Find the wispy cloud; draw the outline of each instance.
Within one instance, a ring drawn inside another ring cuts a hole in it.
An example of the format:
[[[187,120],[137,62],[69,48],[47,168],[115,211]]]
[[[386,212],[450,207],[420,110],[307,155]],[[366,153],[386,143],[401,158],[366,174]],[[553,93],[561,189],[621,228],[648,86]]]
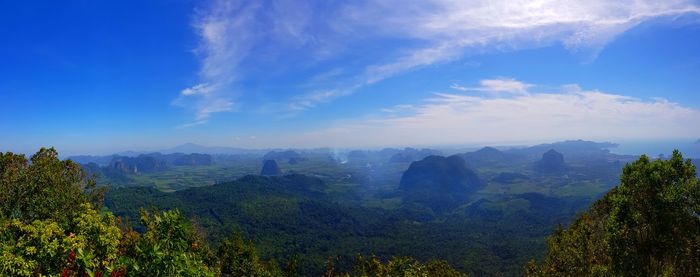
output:
[[[316,105],[334,100],[339,97],[351,94],[360,86],[358,85],[352,85],[354,86],[339,88],[331,89],[327,89],[317,90],[310,93],[294,97],[288,101],[288,107],[290,111],[302,111],[311,108],[315,107]]]
[[[343,24],[366,32],[367,36],[390,37],[415,40],[419,46],[397,49],[398,57],[391,61],[366,65],[364,71],[356,77],[356,88],[378,82],[404,72],[435,64],[454,61],[470,54],[476,54],[488,51],[503,51],[545,46],[560,43],[572,51],[587,50],[592,59],[609,42],[622,33],[643,22],[662,17],[674,17],[689,13],[700,14],[700,9],[693,1],[464,1],[432,0],[407,4],[402,0],[390,1],[371,1],[363,4],[346,6],[340,19]],[[484,89],[493,92],[525,92],[527,87],[506,87],[510,85],[519,85],[506,80],[485,80]],[[352,92],[343,91],[338,97]]]
[[[246,3],[239,3],[235,1],[213,1],[210,6],[198,11],[192,24],[200,38],[200,44],[194,52],[199,56],[201,65],[199,73],[200,83],[182,90],[179,95],[171,104],[188,109],[194,113],[194,121],[178,126],[184,128],[204,124],[212,114],[233,110],[236,93],[231,84],[240,77],[240,63],[249,55],[256,39],[255,28],[256,20],[255,15],[260,6],[256,2]]]
[[[389,108],[384,108],[380,111],[390,114],[394,115],[399,113],[413,111],[415,107],[413,105],[409,104],[399,104]]]
[[[456,90],[465,91],[485,92],[490,93],[503,93],[524,94],[528,94],[528,89],[534,86],[534,85],[521,82],[517,80],[510,78],[499,78],[495,79],[490,79],[480,80],[480,87],[466,87],[455,84],[449,87]]]
[[[205,124],[209,121],[205,120],[197,120],[192,122],[179,125],[175,128],[180,129],[184,129],[199,125]]]
[[[687,0],[558,1],[482,0],[468,1],[432,0],[407,2],[403,0],[334,2],[316,1],[236,1],[216,0],[196,14],[195,27],[201,38],[201,45],[196,51],[201,59],[200,84],[184,89],[175,102],[184,107],[189,107],[204,119],[214,113],[232,110],[235,97],[246,93],[234,90],[236,82],[246,78],[250,69],[273,63],[276,70],[288,68],[322,72],[329,66],[323,61],[330,61],[354,51],[353,46],[379,44],[383,47],[373,47],[383,59],[356,59],[339,67],[336,62],[327,74],[317,74],[299,82],[296,91],[279,100],[287,103],[289,111],[301,111],[355,92],[359,89],[406,72],[428,66],[455,61],[470,55],[493,51],[507,51],[561,44],[574,52],[587,52],[592,59],[609,42],[626,31],[644,22],[661,18],[673,19],[685,14],[700,14],[700,9],[695,1]],[[481,84],[484,91],[496,93],[505,92],[523,94],[530,87],[503,79],[493,79]],[[386,43],[387,40],[401,41],[395,44]]]
[[[526,94],[510,94],[482,95],[467,93],[440,93],[424,100],[422,104],[415,106],[399,106],[387,108],[388,115],[369,119],[342,122],[331,127],[298,136],[294,135],[284,141],[296,141],[310,145],[324,145],[330,142],[345,146],[370,146],[436,144],[496,143],[517,143],[576,138],[600,140],[645,138],[652,139],[687,138],[700,137],[700,128],[689,127],[688,122],[700,122],[700,110],[689,108],[662,98],[641,99],[594,90],[583,90],[574,85],[564,85],[555,93],[530,92]],[[397,110],[408,111],[399,116],[390,113]]]
[[[419,67],[454,60],[467,54],[493,50],[510,50],[522,48],[544,46],[559,42],[573,51],[588,49],[594,57],[606,44],[620,34],[643,22],[660,17],[672,17],[690,13],[700,14],[700,8],[692,1],[526,1],[460,1],[440,0],[424,1],[419,4],[406,5],[403,0],[368,3],[351,9],[350,17],[358,23],[365,22],[367,27],[377,33],[412,38],[423,42],[426,46],[417,48],[390,62],[367,66],[367,82],[372,83],[405,71]]]
[[[201,83],[192,87],[186,88],[182,90],[180,94],[183,96],[198,95],[207,94],[213,91],[213,87],[211,86],[207,83]]]

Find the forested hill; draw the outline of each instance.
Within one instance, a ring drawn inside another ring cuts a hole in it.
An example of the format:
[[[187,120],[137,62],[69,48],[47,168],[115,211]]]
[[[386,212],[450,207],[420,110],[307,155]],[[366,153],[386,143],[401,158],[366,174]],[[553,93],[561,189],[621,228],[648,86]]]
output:
[[[282,176],[247,176],[236,181],[205,187],[191,188],[168,194],[151,188],[122,188],[109,191],[105,205],[117,215],[136,219],[140,207],[156,207],[162,209],[179,209],[194,219],[205,232],[207,240],[215,244],[226,234],[239,230],[255,242],[264,258],[273,258],[283,261],[296,254],[302,275],[317,276],[323,272],[327,258],[338,255],[342,257],[339,267],[349,270],[356,254],[370,255],[374,254],[384,260],[394,256],[409,256],[426,261],[437,258],[444,259],[457,268],[478,275],[504,274],[519,275],[523,264],[529,259],[539,256],[544,250],[544,245],[538,242],[558,223],[564,223],[589,202],[589,198],[556,198],[538,194],[509,195],[497,200],[484,199],[459,209],[442,214],[435,214],[430,208],[410,201],[396,209],[373,208],[339,204],[333,194],[326,193],[331,187],[316,178],[297,174]],[[503,238],[504,233],[511,234]]]

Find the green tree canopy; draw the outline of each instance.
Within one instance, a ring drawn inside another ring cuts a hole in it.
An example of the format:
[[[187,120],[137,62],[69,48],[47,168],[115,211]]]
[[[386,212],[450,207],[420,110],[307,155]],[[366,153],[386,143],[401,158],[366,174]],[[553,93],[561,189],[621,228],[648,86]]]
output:
[[[156,211],[150,213],[142,209],[141,216],[141,223],[148,229],[130,246],[134,249],[125,249],[126,253],[133,254],[123,257],[122,261],[128,273],[139,276],[215,276],[210,267],[211,261],[207,263],[207,258],[214,258],[209,255],[208,249],[193,227],[178,210],[160,212]]]
[[[117,263],[118,249],[121,233],[115,222],[115,218],[110,212],[98,212],[93,205],[100,205],[103,191],[95,187],[94,178],[87,178],[78,165],[71,161],[62,161],[58,159],[58,153],[52,148],[43,148],[28,160],[25,156],[11,153],[0,153],[0,276],[28,276],[64,274],[68,276],[90,274],[97,272],[109,272]]]
[[[104,190],[96,188],[94,178],[86,178],[79,165],[69,160],[63,161],[59,160],[57,151],[53,148],[42,148],[28,160],[24,155],[20,155],[9,152],[0,154],[0,217],[18,219],[29,222],[35,220],[53,219],[64,225],[69,218],[74,217],[83,203],[91,202],[95,205],[100,205]]]
[[[227,277],[240,276],[263,277],[281,276],[283,275],[278,266],[274,261],[267,262],[263,262],[258,255],[256,247],[253,243],[244,239],[240,233],[235,233],[231,238],[223,241],[220,245],[217,252],[217,256],[219,260],[220,276]],[[296,271],[294,264],[294,258],[288,267],[288,275],[294,275]]]
[[[646,155],[625,167],[620,180],[620,185],[594,204],[589,211],[578,217],[568,229],[558,229],[548,240],[548,252],[543,264],[539,265],[531,261],[525,268],[526,275],[571,275],[606,276],[610,275],[637,276],[654,276],[663,275],[686,276],[696,276],[700,274],[700,183],[696,176],[696,169],[690,160],[684,160],[679,151],[675,151],[669,160],[650,160]]]

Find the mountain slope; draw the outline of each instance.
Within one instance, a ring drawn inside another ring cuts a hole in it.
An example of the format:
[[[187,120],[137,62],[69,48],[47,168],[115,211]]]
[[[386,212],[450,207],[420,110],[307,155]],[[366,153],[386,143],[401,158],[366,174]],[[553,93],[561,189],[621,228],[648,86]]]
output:
[[[413,162],[402,176],[399,187],[403,191],[404,202],[415,202],[428,206],[434,211],[439,213],[450,210],[462,203],[467,201],[470,194],[480,189],[484,185],[475,173],[466,167],[465,162],[461,157],[454,155],[449,157],[433,156],[427,157],[420,161]]]

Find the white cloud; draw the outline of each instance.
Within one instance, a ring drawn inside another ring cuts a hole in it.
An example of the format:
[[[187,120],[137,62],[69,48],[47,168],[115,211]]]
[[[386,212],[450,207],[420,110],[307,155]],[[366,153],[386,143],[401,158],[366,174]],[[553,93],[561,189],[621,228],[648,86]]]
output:
[[[198,120],[188,123],[182,124],[177,126],[177,129],[184,129],[199,125],[205,124],[209,121],[205,120]]]
[[[335,66],[329,73],[310,77],[307,84],[298,84],[302,91],[287,96],[288,109],[294,111],[304,110],[355,92],[360,88],[408,71],[461,59],[465,56],[492,51],[507,51],[561,44],[573,51],[589,52],[592,58],[609,42],[626,31],[644,22],[663,18],[671,20],[685,14],[700,14],[700,9],[694,0],[622,0],[618,1],[598,0],[581,1],[539,0],[479,0],[467,1],[445,0],[406,1],[402,0],[331,2],[319,1],[283,0],[269,2],[213,0],[212,4],[195,15],[195,26],[202,43],[196,52],[201,59],[200,82],[209,91],[205,92],[196,86],[182,90],[178,104],[195,109],[195,114],[211,114],[224,111],[222,101],[231,102],[242,94],[233,90],[237,81],[245,79],[250,68],[257,68],[264,64],[273,64],[281,70],[298,66],[298,60],[286,61],[277,58],[288,56],[303,56],[305,71],[323,62],[353,51],[353,42],[368,45],[376,43],[382,46],[371,48],[383,52],[379,60],[357,60],[340,67]],[[481,84],[485,91],[495,92],[524,93],[529,87],[500,79]],[[400,40],[402,44],[389,44],[386,40]]]
[[[283,51],[300,47],[313,41],[314,37],[306,28],[311,24],[311,2],[301,2],[293,0],[279,0],[270,2],[268,7],[263,1],[211,0],[207,6],[200,9],[194,15],[193,26],[201,40],[194,52],[200,60],[200,84],[184,89],[180,92],[180,96],[173,100],[173,104],[191,110],[198,122],[216,113],[232,111],[234,106],[234,100],[240,98],[242,93],[235,83],[246,78],[250,67],[244,63],[249,62],[255,66],[262,60],[274,60],[275,56],[284,55]]]
[[[210,92],[211,92],[213,87],[206,83],[201,83],[192,87],[186,88],[181,91],[181,95],[186,96],[201,94],[206,94]]]
[[[417,106],[406,106],[410,112],[397,117],[393,114],[359,121],[343,122],[330,127],[300,135],[290,135],[285,141],[298,143],[302,146],[314,146],[332,144],[342,146],[367,146],[486,143],[521,143],[578,138],[596,140],[611,140],[644,138],[657,139],[695,138],[700,136],[700,127],[688,123],[700,121],[700,111],[660,98],[646,100],[593,90],[582,90],[574,85],[565,85],[556,93],[531,92],[527,94],[512,94],[481,96],[470,94],[460,94],[448,93],[436,94]],[[395,106],[387,109],[394,112]]]
[[[531,1],[505,0],[501,1],[483,0],[470,1],[434,0],[407,3],[402,0],[370,1],[363,4],[345,6],[337,24],[356,31],[349,34],[363,32],[367,36],[388,37],[416,40],[421,47],[395,49],[398,57],[387,62],[366,65],[364,72],[355,79],[361,79],[354,87],[369,85],[404,72],[426,66],[457,60],[468,54],[477,54],[486,51],[511,50],[552,45],[559,42],[572,51],[588,50],[593,58],[606,44],[622,33],[643,22],[662,17],[674,17],[689,13],[700,14],[700,9],[695,2],[683,0],[661,1],[647,0],[609,1],[605,0],[579,1]],[[491,83],[481,84],[485,92],[490,85],[491,92],[506,91],[524,93],[528,87],[503,87],[516,83],[508,83],[504,80],[490,80]],[[345,91],[335,97],[353,93]]]
[[[480,87],[466,87],[455,84],[454,83],[450,88],[457,90],[464,91],[487,92],[488,93],[504,93],[523,94],[527,94],[529,89],[534,85],[521,82],[517,80],[510,78],[498,78],[496,79],[490,79],[480,80]]]
[[[409,4],[402,0],[373,2],[350,8],[347,17],[358,24],[364,24],[368,31],[385,35],[418,39],[428,46],[412,50],[391,62],[368,66],[366,73],[369,84],[405,71],[426,65],[454,60],[469,52],[477,53],[491,49],[514,49],[544,46],[559,42],[571,50],[588,49],[595,55],[607,43],[620,34],[641,23],[656,18],[677,16],[689,13],[700,14],[700,9],[694,1],[678,0],[665,1],[637,0],[607,1],[608,0],[574,1],[546,0],[541,1],[515,0],[494,1],[490,0],[463,1],[443,0],[432,0]]]
[[[211,114],[219,112],[231,111],[233,108],[233,103],[225,99],[209,99],[206,104],[198,108],[196,115],[196,120],[203,120],[208,119]]]
[[[414,110],[414,106],[409,104],[399,104],[401,105],[396,105],[390,108],[387,108],[381,109],[382,112],[387,113],[394,115],[398,113],[413,111]]]
[[[239,76],[240,72],[239,65],[250,53],[255,41],[255,35],[256,13],[260,6],[257,2],[245,3],[240,3],[232,1],[217,1],[212,2],[210,7],[200,10],[195,19],[193,25],[200,39],[200,43],[195,52],[200,58],[201,65],[199,75],[201,83],[182,90],[177,98],[172,101],[173,105],[185,108],[193,112],[195,118],[194,122],[181,125],[177,128],[184,128],[204,124],[212,114],[233,110],[233,99],[237,95],[231,85]]]
[[[317,90],[305,95],[297,96],[291,99],[288,103],[287,107],[292,111],[302,111],[307,109],[312,108],[321,103],[328,102],[340,97],[353,93],[359,86],[355,85],[350,87],[330,89],[324,90]]]

